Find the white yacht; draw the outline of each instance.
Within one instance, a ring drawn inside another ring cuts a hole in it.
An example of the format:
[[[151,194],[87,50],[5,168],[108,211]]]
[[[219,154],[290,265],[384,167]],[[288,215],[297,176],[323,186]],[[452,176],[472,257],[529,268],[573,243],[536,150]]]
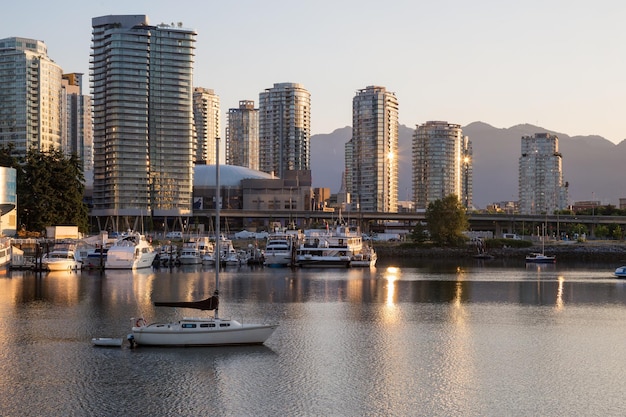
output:
[[[270,267],[284,267],[289,266],[295,263],[295,256],[298,245],[303,238],[303,234],[298,230],[287,230],[285,231],[276,231],[268,235],[265,248],[264,257],[264,265]]]
[[[213,251],[213,244],[208,237],[195,237],[184,243],[178,258],[179,263],[188,265],[193,264],[199,264],[203,263],[203,259],[206,254]]]
[[[48,253],[43,255],[41,260],[42,268],[49,271],[60,271],[77,270],[81,268],[81,262],[77,257],[74,248],[71,246],[66,245],[57,247]]]
[[[151,267],[157,253],[144,235],[137,233],[131,233],[118,239],[108,250],[105,265],[105,269],[137,269]]]
[[[299,246],[296,253],[296,264],[301,267],[349,267],[352,259],[355,254],[362,253],[362,236],[357,227],[339,224],[333,230],[325,229],[317,229],[305,230],[305,237],[303,242]]]

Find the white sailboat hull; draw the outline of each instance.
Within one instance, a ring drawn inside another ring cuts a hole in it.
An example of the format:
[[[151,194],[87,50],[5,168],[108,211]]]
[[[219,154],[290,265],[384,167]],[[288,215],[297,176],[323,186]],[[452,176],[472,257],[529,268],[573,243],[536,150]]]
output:
[[[156,323],[132,328],[133,341],[138,345],[151,346],[210,346],[263,344],[272,334],[278,325],[252,324],[242,324],[233,320],[211,319],[184,319],[178,322],[168,323]]]

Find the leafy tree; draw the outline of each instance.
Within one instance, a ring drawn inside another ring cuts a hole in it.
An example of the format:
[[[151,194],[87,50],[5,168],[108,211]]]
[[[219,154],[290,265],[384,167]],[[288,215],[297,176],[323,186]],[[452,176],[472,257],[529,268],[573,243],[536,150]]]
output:
[[[428,234],[427,229],[422,223],[423,222],[418,222],[415,227],[412,231],[411,236],[411,240],[417,243],[421,243],[425,242],[428,238]]]
[[[23,180],[18,185],[18,216],[26,226],[28,230],[35,231],[44,230],[46,226],[61,225],[77,225],[80,231],[84,232],[88,231],[88,210],[83,201],[84,187],[84,176],[80,159],[74,154],[67,158],[60,150],[50,150],[44,153],[32,147],[27,153],[25,163],[23,167]]]
[[[599,225],[595,228],[594,232],[595,236],[599,238],[604,238],[608,236],[609,234],[609,228],[605,225]]]
[[[465,241],[466,239],[462,232],[468,229],[469,223],[465,209],[456,195],[447,195],[443,200],[437,200],[429,204],[426,211],[425,216],[431,238],[436,244],[443,246],[455,246]]]
[[[617,240],[621,240],[623,236],[623,232],[621,227],[619,225],[615,225],[611,233],[612,237]]]

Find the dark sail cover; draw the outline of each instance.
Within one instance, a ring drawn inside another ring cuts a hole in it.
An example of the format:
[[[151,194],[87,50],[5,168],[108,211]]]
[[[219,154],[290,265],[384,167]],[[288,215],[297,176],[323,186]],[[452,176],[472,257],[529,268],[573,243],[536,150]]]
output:
[[[175,302],[154,302],[155,306],[175,307],[188,308],[192,308],[202,310],[214,310],[218,308],[219,300],[218,296],[214,295],[204,300],[187,302],[183,301]]]

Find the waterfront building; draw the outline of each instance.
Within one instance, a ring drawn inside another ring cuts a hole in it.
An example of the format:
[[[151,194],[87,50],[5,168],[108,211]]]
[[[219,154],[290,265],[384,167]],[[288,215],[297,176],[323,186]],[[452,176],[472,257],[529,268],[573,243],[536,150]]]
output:
[[[31,147],[42,151],[61,148],[61,96],[62,68],[48,57],[46,44],[41,41],[17,37],[0,39],[0,144],[14,143],[14,153],[24,156]]]
[[[14,236],[17,231],[17,172],[15,168],[5,167],[0,167],[0,236]]]
[[[310,170],[310,109],[311,103],[310,94],[301,84],[293,83],[278,83],[259,94],[259,164],[260,170],[282,178],[287,171],[302,170]]]
[[[108,15],[92,19],[92,43],[91,72],[94,114],[94,162],[93,215],[117,221],[118,216],[175,216],[188,215],[191,211],[193,179],[194,143],[194,130],[192,105],[194,52],[196,31],[182,27],[182,23],[151,25],[146,15]]]
[[[82,84],[82,73],[69,73],[62,76],[61,105],[61,136],[62,140],[61,147],[64,153],[69,156],[75,154],[80,158],[83,163],[83,170],[86,176],[93,170],[93,133],[92,120],[91,97],[88,95],[83,95]]]
[[[219,96],[215,94],[214,90],[200,87],[195,87],[193,94],[193,108],[194,122],[196,134],[195,151],[195,157],[194,161],[198,163],[212,164],[216,164],[216,140],[220,135],[220,101]]]
[[[239,107],[229,109],[228,116],[228,125],[226,131],[226,164],[241,166],[249,168],[253,170],[259,170],[259,110],[254,108],[254,101],[250,100],[244,100],[239,102]]]
[[[558,136],[547,133],[538,133],[521,137],[521,155],[519,159],[519,206],[521,214],[531,214],[552,213],[556,210],[561,210],[567,208],[568,194],[568,184],[563,180],[562,163],[562,157],[558,147]]]
[[[417,125],[413,137],[412,149],[413,163],[413,185],[415,208],[419,210],[426,209],[431,202],[442,199],[453,194],[457,196],[464,207],[468,209],[472,207],[473,172],[472,155],[472,144],[468,137],[464,136],[460,124],[451,124],[445,121],[429,121],[421,125]]]
[[[354,210],[378,212],[397,212],[398,190],[398,101],[394,93],[387,91],[385,87],[375,86],[369,86],[364,89],[358,90],[353,100],[353,115],[352,138],[345,144],[345,177],[346,193],[350,195],[352,201],[355,205]]]

